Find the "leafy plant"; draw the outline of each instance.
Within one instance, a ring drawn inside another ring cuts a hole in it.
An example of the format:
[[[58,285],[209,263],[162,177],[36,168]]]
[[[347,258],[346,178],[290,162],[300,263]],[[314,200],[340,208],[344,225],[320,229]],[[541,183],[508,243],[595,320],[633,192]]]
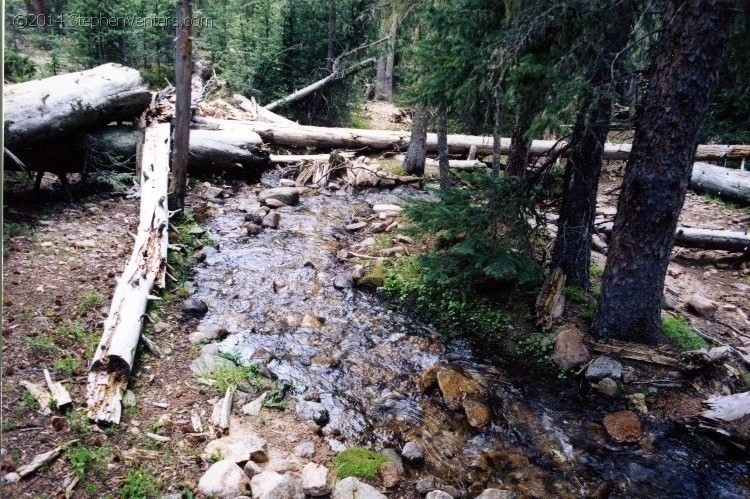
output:
[[[40,334],[37,336],[27,340],[29,348],[33,354],[41,356],[53,355],[58,351],[58,347],[53,343],[49,335],[44,334]]]
[[[668,316],[662,319],[662,326],[664,334],[671,343],[683,351],[707,348],[707,342],[699,335],[680,317]]]
[[[360,447],[350,447],[338,454],[334,461],[334,465],[337,477],[341,479],[352,476],[365,479],[371,479],[376,477],[380,469],[381,465],[389,460],[388,456]]]
[[[120,495],[121,499],[146,499],[154,497],[158,497],[160,490],[160,485],[157,477],[145,469],[134,469],[127,472],[124,478],[123,484],[120,490]]]
[[[595,278],[602,278],[604,275],[604,271],[605,271],[604,267],[595,264],[591,264],[590,267],[590,275]]]
[[[105,471],[111,452],[110,448],[106,446],[93,450],[88,447],[81,445],[68,447],[65,451],[67,457],[73,468],[74,474],[80,478],[84,477],[88,471],[95,469],[99,471]]]
[[[54,367],[59,371],[68,376],[70,376],[77,371],[80,366],[80,361],[76,358],[69,355],[55,361]]]
[[[83,293],[79,296],[77,304],[79,311],[84,312],[91,310],[95,308],[101,304],[102,300],[102,296],[96,291],[89,292]]]
[[[71,431],[79,437],[87,437],[91,434],[91,430],[88,418],[85,413],[73,410],[70,410],[65,416]]]

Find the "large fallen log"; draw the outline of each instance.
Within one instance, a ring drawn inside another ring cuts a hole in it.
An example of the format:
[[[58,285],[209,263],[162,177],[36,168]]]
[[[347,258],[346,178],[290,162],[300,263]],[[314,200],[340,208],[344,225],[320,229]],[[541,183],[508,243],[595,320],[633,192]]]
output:
[[[696,190],[703,190],[717,194],[726,199],[750,202],[750,172],[741,170],[732,169],[701,162],[696,162],[693,166],[691,178],[691,187]]]
[[[372,150],[405,150],[410,140],[411,133],[407,131],[360,129],[348,128],[332,128],[296,125],[292,126],[254,121],[231,120],[203,117],[196,117],[193,122],[200,128],[218,130],[231,127],[236,129],[243,126],[257,133],[266,141],[278,145],[293,147],[312,147],[346,149],[368,148]],[[468,154],[474,145],[477,154],[485,155],[492,154],[493,139],[489,136],[478,136],[455,134],[448,134],[448,144],[452,154]],[[699,145],[696,155],[696,160],[740,159],[750,156],[750,145]],[[566,141],[544,140],[534,140],[530,147],[530,155],[535,156],[550,154],[567,147]],[[608,160],[627,160],[632,144],[605,143],[603,157]],[[428,133],[426,143],[427,151],[437,151],[437,134]],[[511,138],[501,138],[501,154],[508,154]]]
[[[676,230],[675,245],[684,247],[714,250],[722,250],[732,252],[739,252],[750,253],[750,234],[745,232],[692,228],[678,226]],[[613,222],[601,220],[597,220],[595,224],[597,230],[609,234],[613,231]]]
[[[473,160],[449,160],[449,168],[460,170],[470,170],[486,168],[487,164],[475,159]],[[434,168],[439,168],[439,161],[431,158],[425,158],[425,167]],[[405,155],[399,155],[394,156],[394,159],[403,163],[405,159]]]
[[[239,94],[234,94],[232,97],[233,102],[236,107],[245,112],[250,114],[256,120],[290,126],[297,126],[298,124],[263,107],[258,105],[255,99],[248,99]]]
[[[38,143],[117,120],[130,120],[140,115],[151,101],[151,94],[137,70],[116,64],[105,64],[89,70],[59,75],[48,78],[5,86],[4,94],[5,146],[12,150],[21,144]]]
[[[168,231],[167,189],[168,185],[170,145],[170,127],[168,123],[150,125],[146,131],[141,163],[141,188],[140,221],[132,255],[125,270],[119,279],[112,300],[109,313],[104,325],[104,331],[89,370],[87,389],[88,417],[97,423],[118,424],[121,416],[121,402],[131,375],[133,362],[142,327],[142,320],[152,287],[156,285],[163,288],[165,284]]]

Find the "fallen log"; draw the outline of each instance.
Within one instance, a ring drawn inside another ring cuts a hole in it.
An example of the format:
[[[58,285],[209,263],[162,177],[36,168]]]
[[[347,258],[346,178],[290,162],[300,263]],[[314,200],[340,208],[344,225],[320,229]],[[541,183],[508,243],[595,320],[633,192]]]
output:
[[[63,412],[72,406],[72,401],[69,393],[60,382],[53,382],[47,369],[43,369],[43,373],[51,396],[58,411]]]
[[[238,131],[228,130],[217,131],[203,130],[191,130],[189,140],[189,150],[188,167],[190,171],[215,171],[220,168],[236,164],[247,167],[264,166],[269,163],[269,156],[267,152],[260,149],[263,141],[258,134],[242,130]]]
[[[134,356],[141,332],[142,320],[153,285],[163,288],[165,284],[168,231],[167,191],[169,171],[170,139],[170,127],[168,123],[150,125],[146,131],[142,159],[140,221],[133,252],[127,266],[118,281],[107,318],[104,325],[104,331],[89,370],[87,389],[88,417],[97,423],[118,424],[121,416],[121,402],[131,375]]]
[[[449,160],[449,168],[460,170],[470,170],[487,168],[486,164],[478,160]],[[439,168],[439,161],[431,158],[425,158],[425,167],[435,168]],[[397,155],[393,158],[403,163],[406,155]]]
[[[557,267],[549,273],[542,286],[538,295],[535,305],[537,320],[537,324],[544,331],[550,330],[557,322],[562,315],[565,307],[565,297],[563,293],[566,277],[561,268]]]
[[[296,122],[290,120],[273,112],[268,109],[258,105],[254,98],[252,99],[248,99],[239,94],[234,94],[232,97],[234,105],[244,112],[250,113],[251,116],[255,117],[251,119],[277,124],[291,126],[299,126]]]
[[[62,451],[69,446],[78,442],[78,439],[74,439],[49,451],[36,455],[28,464],[18,467],[15,472],[8,473],[3,476],[3,483],[15,483],[33,473],[41,467],[51,462],[61,455]]]
[[[105,64],[89,70],[59,75],[47,78],[6,86],[4,92],[5,146],[12,150],[22,144],[43,142],[96,126],[100,126],[116,120],[129,120],[139,116],[151,102],[151,94],[137,70],[116,64]]]
[[[644,345],[610,340],[609,344],[597,343],[599,342],[588,344],[591,349],[600,353],[623,358],[672,367],[678,367],[679,363],[678,359],[664,352],[661,352],[655,348]]]
[[[707,399],[704,403],[708,408],[699,415],[708,420],[730,422],[750,414],[750,392],[744,392],[731,395],[714,397]]]
[[[276,164],[282,164],[303,162],[324,161],[328,161],[330,158],[330,154],[313,154],[309,155],[270,155],[270,162]],[[344,158],[350,158],[354,157],[355,153],[350,151],[337,152],[338,154]]]
[[[43,386],[23,380],[18,383],[25,388],[33,398],[37,401],[39,408],[43,415],[48,415],[52,412],[50,408],[52,401],[52,396]]]
[[[691,178],[691,187],[696,190],[702,191],[702,190],[717,194],[724,198],[732,200],[741,201],[750,203],[750,172],[741,170],[732,169],[701,162],[696,162],[693,166]]]
[[[366,147],[375,150],[405,150],[410,140],[411,133],[407,131],[317,127],[297,125],[293,126],[242,120],[226,120],[204,117],[196,117],[193,122],[197,127],[215,130],[244,127],[259,134],[265,141],[280,145],[292,147],[314,147],[344,149],[357,149]],[[476,147],[477,154],[485,155],[492,154],[493,139],[489,136],[478,136],[455,134],[448,134],[448,144],[452,154],[468,154],[472,146]],[[699,160],[740,159],[750,156],[750,145],[699,145],[694,159]],[[530,147],[530,155],[539,156],[551,154],[559,150],[563,150],[563,156],[568,153],[567,142],[551,140],[534,140]],[[603,158],[607,160],[627,160],[632,144],[605,143],[604,147]],[[427,151],[437,151],[437,134],[428,133],[426,143]],[[501,154],[508,154],[511,138],[501,138]]]
[[[750,234],[745,232],[692,228],[678,226],[676,230],[675,245],[683,247],[746,253],[750,252]],[[595,224],[597,230],[607,234],[612,233],[613,222],[601,220],[597,220]]]

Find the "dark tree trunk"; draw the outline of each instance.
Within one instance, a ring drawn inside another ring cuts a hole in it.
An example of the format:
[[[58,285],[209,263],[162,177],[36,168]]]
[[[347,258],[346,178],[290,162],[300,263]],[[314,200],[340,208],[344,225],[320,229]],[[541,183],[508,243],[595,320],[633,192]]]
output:
[[[386,57],[380,57],[377,61],[376,77],[375,100],[383,100],[385,97],[385,89],[387,85],[386,72]]]
[[[502,121],[503,99],[503,80],[500,80],[496,85],[494,89],[493,138],[493,152],[492,173],[495,177],[499,176],[500,168],[501,144],[501,131]]]
[[[423,104],[419,103],[415,107],[412,119],[412,130],[409,144],[404,161],[404,167],[407,173],[414,175],[421,175],[424,173],[426,153],[426,141],[429,116],[427,109]]]
[[[385,78],[385,86],[383,90],[384,99],[392,103],[394,88],[394,76],[395,58],[396,38],[398,30],[398,16],[393,12],[389,34],[390,36],[388,47],[388,53],[386,57]]]
[[[612,112],[612,66],[616,56],[627,44],[634,19],[634,1],[626,0],[617,4],[611,12],[607,11],[603,26],[596,30],[601,34],[602,52],[595,61],[590,80],[598,85],[592,99],[586,99],[580,111],[571,141],[573,149],[567,162],[557,236],[553,253],[551,268],[561,268],[566,277],[566,283],[575,285],[585,290],[589,289],[590,250],[594,223],[598,185],[602,163],[603,146],[608,135]]]
[[[607,264],[593,325],[595,335],[599,338],[611,338],[654,344],[663,341],[660,314],[665,276],[674,239],[678,217],[684,202],[700,130],[717,81],[722,53],[727,41],[734,2],[727,0],[671,0],[665,7],[664,22],[643,107],[639,110],[632,152],[627,163],[610,245]]]
[[[523,105],[519,103],[516,116],[516,120],[511,137],[511,142],[508,154],[508,159],[505,171],[510,175],[517,176],[524,176],[528,165],[529,149],[528,141],[524,137],[531,125],[532,117],[523,111]]]
[[[451,179],[449,167],[449,155],[447,139],[447,125],[445,109],[441,107],[438,112],[437,123],[437,142],[439,166],[440,185],[441,189],[447,189],[451,187]]]
[[[172,176],[169,191],[169,203],[170,209],[182,209],[184,205],[187,182],[187,170],[189,146],[191,107],[191,54],[192,50],[191,41],[191,26],[188,21],[192,16],[190,0],[177,0],[177,17],[179,21],[175,52],[175,86],[176,92],[174,126],[172,150]]]

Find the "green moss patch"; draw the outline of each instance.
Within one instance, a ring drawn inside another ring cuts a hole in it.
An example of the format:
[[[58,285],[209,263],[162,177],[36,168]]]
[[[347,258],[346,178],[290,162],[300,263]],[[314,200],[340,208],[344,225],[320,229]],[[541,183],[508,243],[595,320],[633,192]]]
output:
[[[695,350],[703,348],[707,348],[708,345],[704,339],[694,331],[680,317],[669,317],[662,318],[662,323],[663,331],[669,342],[683,351]]]
[[[343,479],[352,476],[365,479],[371,479],[376,477],[380,469],[381,465],[389,460],[388,456],[360,447],[354,447],[346,449],[335,458],[334,463],[336,474],[339,479]]]

